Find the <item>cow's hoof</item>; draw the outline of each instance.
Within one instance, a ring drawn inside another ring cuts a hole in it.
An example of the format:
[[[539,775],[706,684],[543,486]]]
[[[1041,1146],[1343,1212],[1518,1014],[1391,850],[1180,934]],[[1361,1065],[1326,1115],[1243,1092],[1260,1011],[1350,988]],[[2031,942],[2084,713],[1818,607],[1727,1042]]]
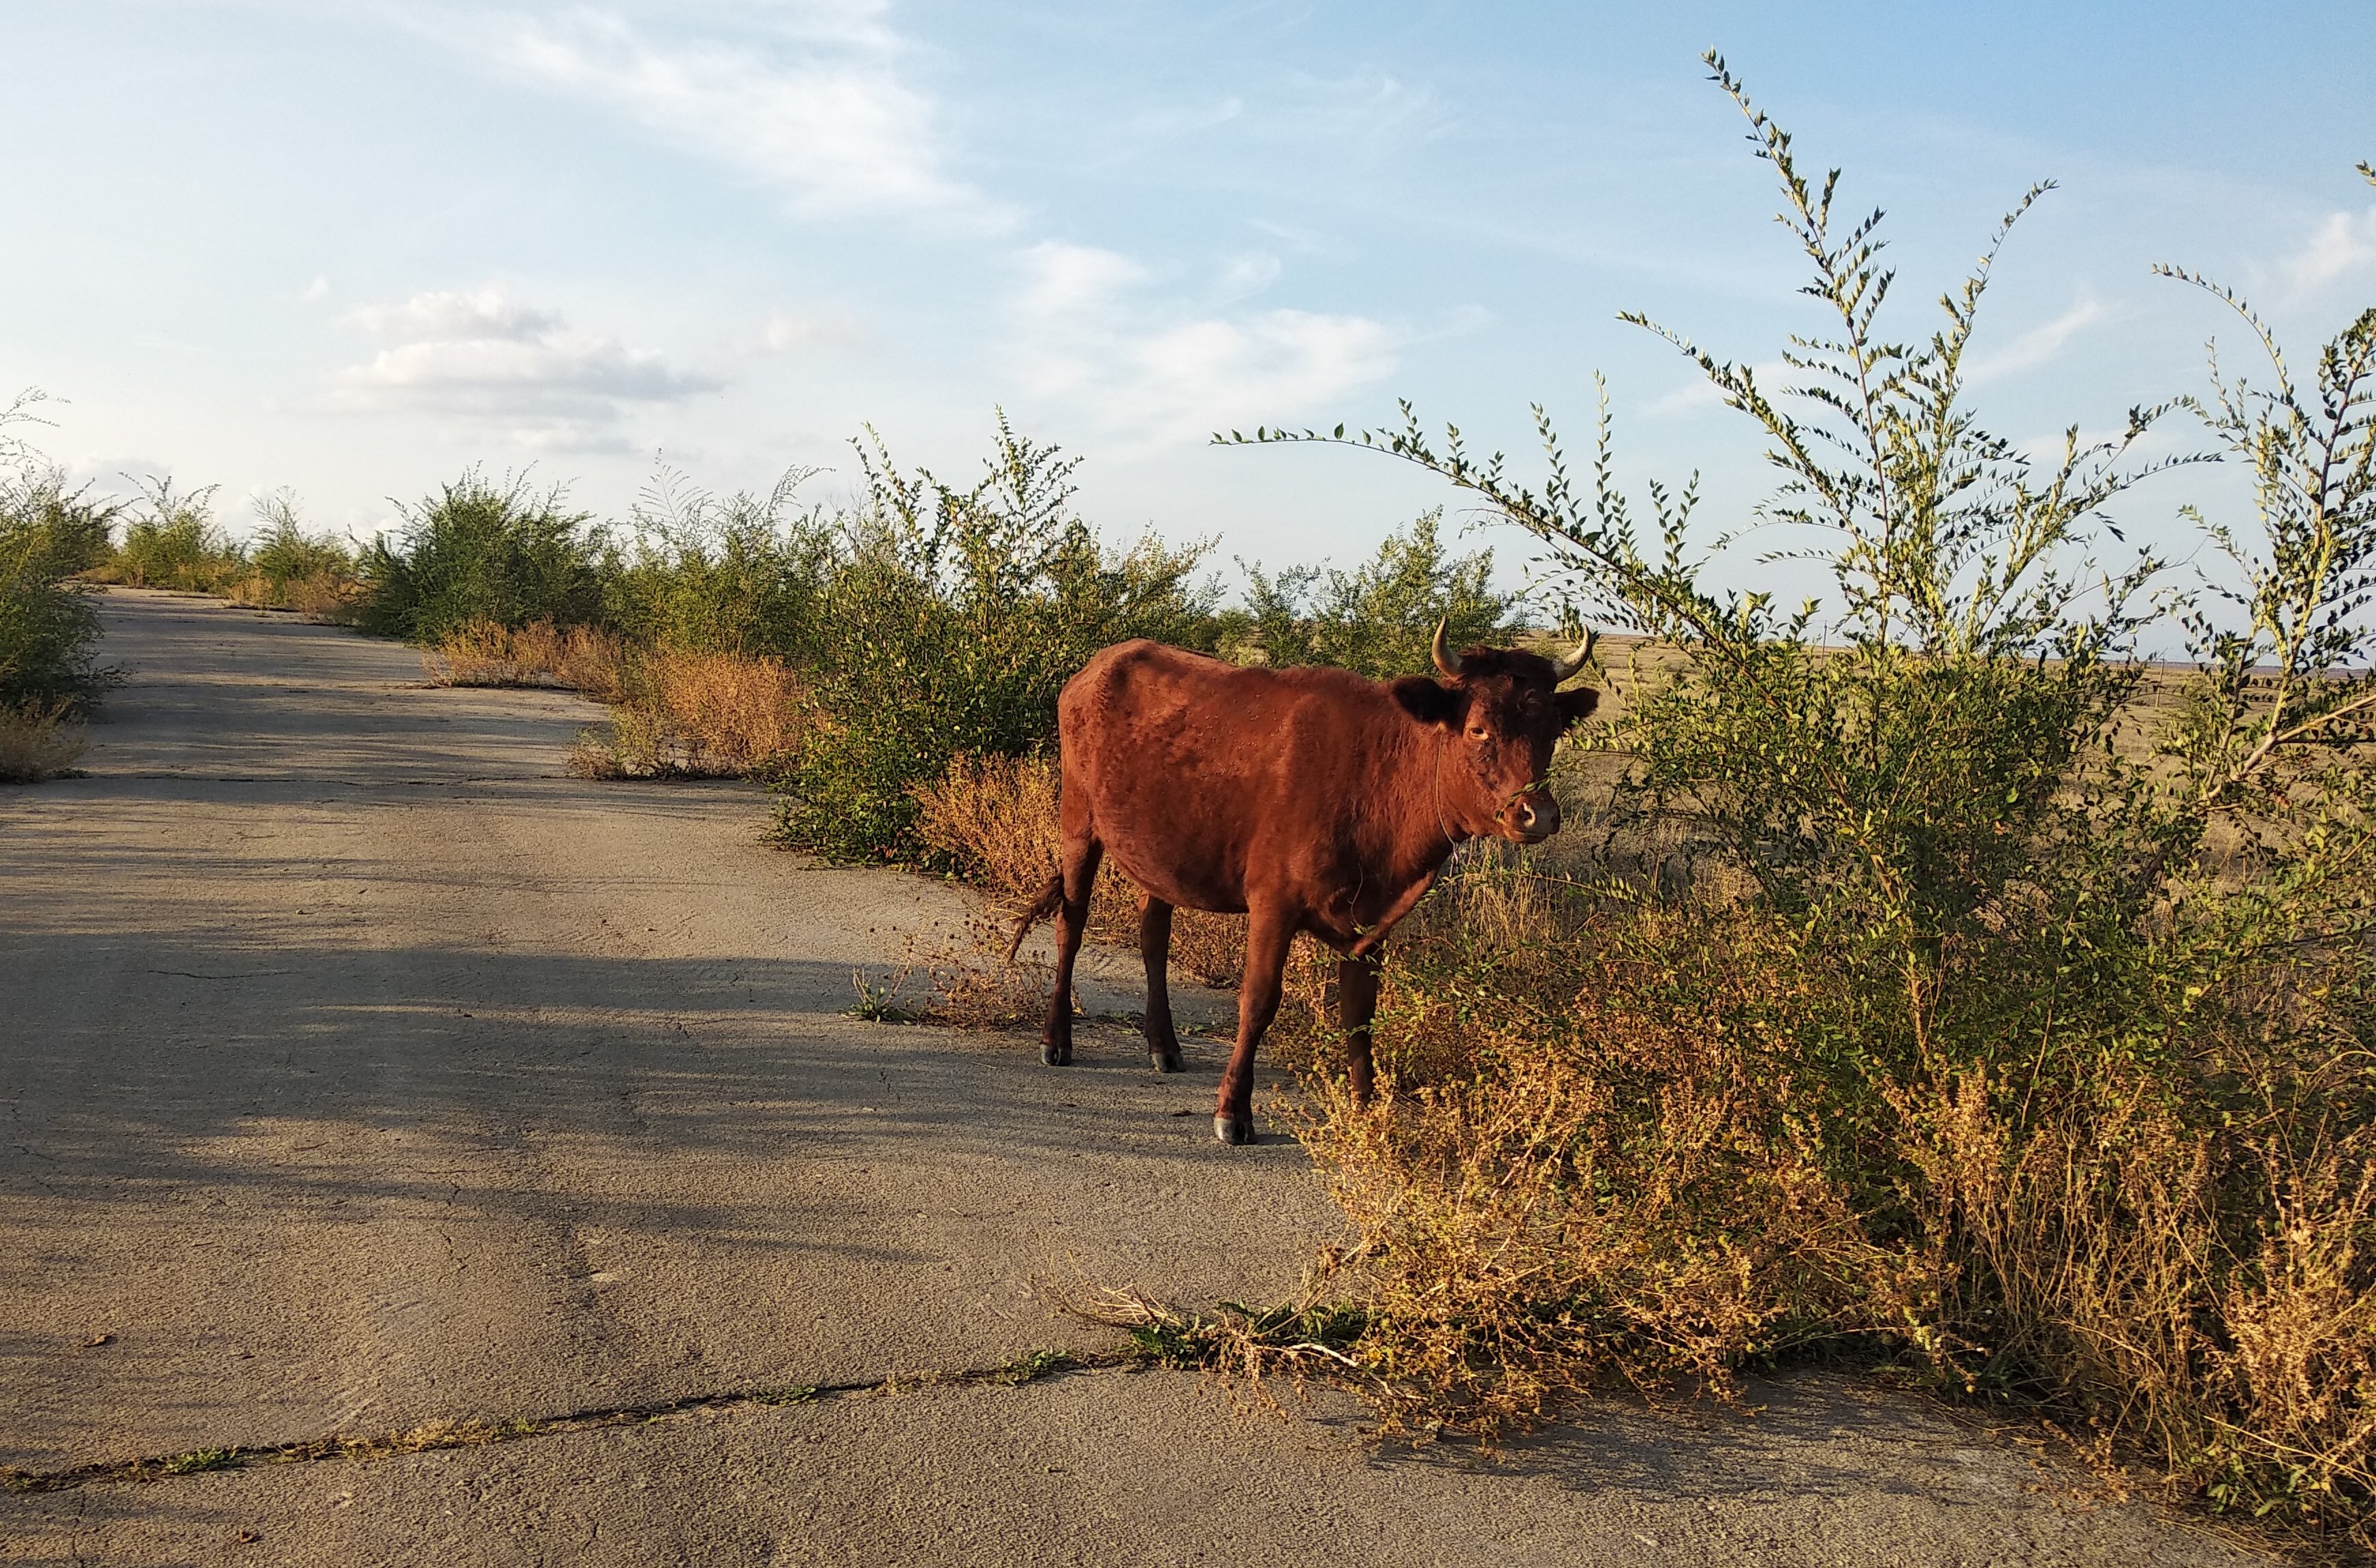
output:
[[[1150,1063],[1156,1072],[1166,1074],[1184,1072],[1184,1063],[1178,1050],[1169,1051],[1156,1051],[1150,1052]]]
[[[1232,1146],[1250,1145],[1257,1141],[1252,1117],[1239,1118],[1222,1112],[1214,1118],[1215,1135],[1220,1142]]]
[[[1053,1066],[1063,1066],[1072,1064],[1073,1052],[1070,1043],[1043,1042],[1041,1055],[1043,1065]]]

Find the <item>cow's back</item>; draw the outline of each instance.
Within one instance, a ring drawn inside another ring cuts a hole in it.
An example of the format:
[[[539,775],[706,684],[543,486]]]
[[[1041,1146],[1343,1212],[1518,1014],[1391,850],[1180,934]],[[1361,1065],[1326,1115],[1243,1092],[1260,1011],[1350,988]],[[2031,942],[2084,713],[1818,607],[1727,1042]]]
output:
[[[1363,732],[1389,720],[1379,688],[1345,671],[1242,667],[1141,639],[1102,650],[1065,686],[1059,708],[1065,791],[1084,791],[1094,832],[1121,870],[1147,890],[1173,904],[1227,911],[1245,908],[1249,862],[1301,859],[1308,847],[1335,837],[1348,790],[1358,790]]]

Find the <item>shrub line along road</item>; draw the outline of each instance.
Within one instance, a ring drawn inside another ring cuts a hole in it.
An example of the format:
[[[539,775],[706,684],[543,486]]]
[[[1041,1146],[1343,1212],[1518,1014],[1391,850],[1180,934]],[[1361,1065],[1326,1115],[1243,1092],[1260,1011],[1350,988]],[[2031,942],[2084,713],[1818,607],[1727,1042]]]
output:
[[[1281,1413],[1194,1372],[1083,1371],[1011,1385],[919,1374],[995,1368],[1037,1348],[1110,1351],[1114,1338],[1051,1304],[1070,1281],[1130,1286],[1188,1305],[1281,1299],[1337,1222],[1313,1169],[1291,1141],[1221,1148],[1205,1121],[1220,1048],[1194,1039],[1185,1078],[1152,1075],[1135,1033],[1087,1028],[1075,1069],[1041,1069],[1031,1039],[861,1023],[849,1016],[853,967],[879,974],[964,912],[953,891],[891,872],[832,870],[760,845],[766,802],[746,788],[586,783],[561,766],[591,706],[560,694],[434,689],[407,648],[200,600],[119,589],[105,597],[106,657],[134,672],[92,729],[87,777],[0,794],[0,1467],[39,1474],[188,1453],[670,1406],[661,1420],[591,1420],[493,1445],[90,1483],[0,1497],[0,1561],[168,1562],[2228,1563],[2248,1557],[2148,1508],[2091,1501],[2085,1478],[1923,1402],[1821,1376],[1756,1388],[1760,1415],[1610,1403],[1490,1464],[1459,1448],[1381,1453],[1360,1439],[1356,1407],[1325,1392]],[[787,1406],[731,1396],[806,1384],[852,1391]]]

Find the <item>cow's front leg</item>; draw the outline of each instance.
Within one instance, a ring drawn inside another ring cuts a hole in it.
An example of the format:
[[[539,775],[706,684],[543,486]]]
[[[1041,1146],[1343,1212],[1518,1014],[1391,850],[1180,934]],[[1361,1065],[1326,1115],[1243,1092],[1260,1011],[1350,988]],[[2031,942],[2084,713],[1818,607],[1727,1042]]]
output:
[[[1240,999],[1240,1027],[1236,1045],[1219,1087],[1215,1121],[1216,1136],[1228,1145],[1245,1145],[1255,1141],[1252,1105],[1254,1059],[1260,1040],[1273,1020],[1281,1000],[1284,967],[1298,923],[1285,909],[1257,907],[1249,910],[1247,955]]]
[[[1374,947],[1363,956],[1340,958],[1337,968],[1339,1023],[1346,1040],[1350,1096],[1355,1106],[1367,1104],[1375,1087],[1372,1030],[1379,986],[1379,956]]]

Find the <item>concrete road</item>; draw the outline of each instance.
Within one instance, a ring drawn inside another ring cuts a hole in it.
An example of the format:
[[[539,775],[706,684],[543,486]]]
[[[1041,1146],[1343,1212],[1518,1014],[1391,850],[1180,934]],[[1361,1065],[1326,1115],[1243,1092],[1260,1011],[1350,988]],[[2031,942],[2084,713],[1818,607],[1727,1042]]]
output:
[[[105,599],[109,657],[135,672],[93,729],[88,776],[0,796],[0,1466],[26,1471],[466,1421],[535,1420],[804,1384],[854,1390],[789,1408],[726,1398],[633,1425],[589,1424],[485,1447],[109,1482],[0,1499],[0,1560],[127,1562],[2239,1562],[2234,1547],[2142,1507],[2093,1499],[2085,1479],[1925,1405],[1816,1378],[1760,1390],[1763,1416],[1610,1406],[1490,1466],[1456,1453],[1380,1455],[1333,1397],[1283,1416],[1192,1373],[1074,1372],[1017,1386],[919,1379],[1111,1340],[1057,1310],[1066,1281],[1133,1284],[1178,1302],[1277,1299],[1337,1222],[1293,1143],[1222,1149],[1206,1130],[1218,1047],[1192,1039],[1186,1077],[1152,1075],[1134,1035],[1092,1028],[1073,1070],[1040,1069],[1030,1039],[853,1020],[852,969],[879,974],[965,913],[954,892],[892,873],[829,869],[762,845],[766,801],[746,789],[574,781],[561,763],[595,708],[568,695],[434,689],[405,648],[198,600],[116,590]]]

